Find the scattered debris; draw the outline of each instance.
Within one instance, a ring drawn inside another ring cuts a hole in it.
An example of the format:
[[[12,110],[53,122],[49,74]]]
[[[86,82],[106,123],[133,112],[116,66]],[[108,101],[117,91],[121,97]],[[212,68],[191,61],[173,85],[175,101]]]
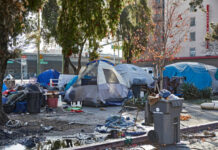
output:
[[[209,138],[217,136],[214,134],[210,134],[212,135],[181,135],[185,138],[192,139],[196,139]]]
[[[12,128],[16,128],[21,127],[21,121],[17,120],[9,120],[6,124],[6,126]]]
[[[23,140],[19,141],[20,144],[25,146],[25,147],[30,149],[31,148],[35,147],[37,143],[38,143],[42,141],[46,139],[45,138],[39,137],[32,136],[34,137],[27,138]]]
[[[39,126],[46,132],[48,132],[53,129],[53,126],[45,126],[42,124]]]
[[[188,121],[190,118],[191,120],[191,116],[186,114],[187,115],[180,115],[180,120],[184,121]]]
[[[95,130],[100,133],[109,133],[111,134],[107,137],[110,138],[118,138],[128,136],[137,136],[146,134],[146,129],[143,127],[137,124],[136,123],[133,118],[132,120],[128,117],[125,118],[121,116],[113,116],[111,117],[110,117],[106,120],[105,125],[97,125],[97,126]]]
[[[106,111],[106,109],[102,107],[99,109],[102,111]]]

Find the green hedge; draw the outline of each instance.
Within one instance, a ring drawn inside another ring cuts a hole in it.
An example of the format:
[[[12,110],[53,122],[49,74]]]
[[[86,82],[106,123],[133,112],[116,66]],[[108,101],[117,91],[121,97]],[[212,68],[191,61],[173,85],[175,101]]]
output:
[[[201,99],[210,99],[212,95],[212,90],[211,88],[207,88],[200,90],[192,84],[188,83],[184,83],[183,85],[182,83],[181,90],[183,94],[184,99],[186,100]]]

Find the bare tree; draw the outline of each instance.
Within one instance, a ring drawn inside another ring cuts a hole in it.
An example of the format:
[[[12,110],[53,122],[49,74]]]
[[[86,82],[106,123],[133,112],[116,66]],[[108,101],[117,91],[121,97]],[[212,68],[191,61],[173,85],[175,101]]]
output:
[[[160,79],[160,89],[164,88],[163,87],[163,74],[164,66],[175,57],[176,54],[180,51],[182,47],[182,43],[186,41],[187,39],[187,35],[189,31],[189,17],[187,16],[188,10],[189,9],[183,10],[185,9],[180,8],[182,2],[179,0],[166,0],[165,2],[164,15],[159,19],[163,19],[163,20],[162,24],[154,24],[154,32],[150,35],[150,39],[148,44],[146,47],[141,44],[140,43],[140,37],[135,37],[136,41],[137,47],[142,49],[143,51],[143,55],[147,57],[144,59],[147,59],[152,60],[154,64],[155,64],[157,69],[156,72],[158,72]],[[160,14],[155,14],[156,17],[162,15]]]

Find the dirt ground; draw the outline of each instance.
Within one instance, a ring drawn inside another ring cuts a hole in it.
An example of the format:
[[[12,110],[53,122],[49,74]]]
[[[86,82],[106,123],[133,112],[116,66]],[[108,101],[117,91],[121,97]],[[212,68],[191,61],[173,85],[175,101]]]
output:
[[[83,107],[83,113],[77,113],[67,112],[60,108],[55,109],[49,113],[44,110],[39,114],[10,114],[9,117],[10,119],[19,120],[21,121],[21,126],[16,128],[5,127],[0,127],[1,130],[13,132],[9,137],[0,136],[0,146],[11,144],[15,139],[19,139],[27,136],[38,135],[46,137],[63,136],[68,136],[72,135],[76,133],[93,133],[96,126],[100,124],[104,124],[106,119],[111,116],[116,115],[120,115],[121,107],[109,107],[99,108],[87,107]],[[181,128],[190,126],[197,125],[214,121],[217,121],[218,115],[218,111],[206,110],[202,110],[199,105],[187,103],[184,103],[183,108],[183,114],[189,114],[191,117],[191,119],[187,121],[181,121]],[[206,145],[206,147],[218,148],[218,141],[217,137],[209,139],[201,140],[184,140],[187,145],[191,148],[196,149],[199,145],[202,147],[197,149],[204,149]],[[137,110],[124,112],[121,115],[136,118]],[[137,119],[139,123],[143,122],[144,118],[144,111],[139,111]],[[50,125],[54,128],[49,131],[45,131],[44,127],[49,127]],[[216,130],[216,134],[218,137],[218,130]],[[148,127],[149,131],[152,127]],[[152,148],[152,146],[145,146],[148,147]]]

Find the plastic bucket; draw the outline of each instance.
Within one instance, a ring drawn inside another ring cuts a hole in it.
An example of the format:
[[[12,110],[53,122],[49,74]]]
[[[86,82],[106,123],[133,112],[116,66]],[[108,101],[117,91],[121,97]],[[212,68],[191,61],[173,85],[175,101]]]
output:
[[[57,108],[58,102],[58,98],[50,97],[47,99],[47,103],[48,107],[53,108]]]

